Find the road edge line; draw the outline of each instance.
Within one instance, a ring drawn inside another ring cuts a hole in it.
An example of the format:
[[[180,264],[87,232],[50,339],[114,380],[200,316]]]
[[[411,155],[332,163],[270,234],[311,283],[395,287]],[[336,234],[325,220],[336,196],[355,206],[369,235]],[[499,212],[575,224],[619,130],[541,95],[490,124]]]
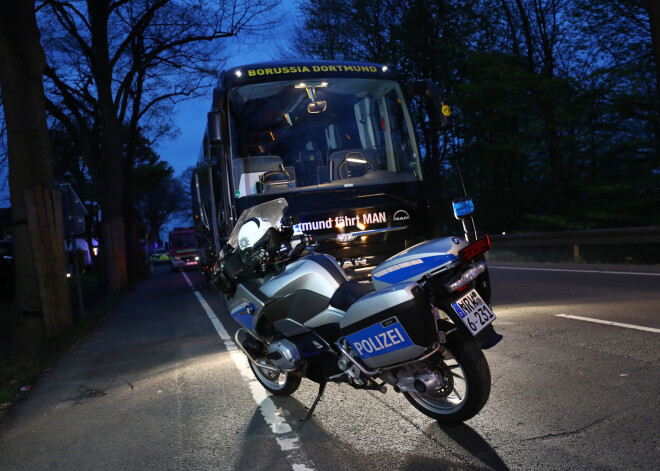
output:
[[[283,417],[281,409],[276,406],[260,383],[256,380],[245,356],[238,348],[218,317],[199,291],[195,287],[188,276],[182,271],[181,273],[203,308],[225,346],[241,375],[248,386],[252,396],[266,422],[270,427],[281,450],[287,457],[292,466],[293,471],[314,471],[315,467],[307,467],[313,464],[305,455],[299,444],[300,443],[298,435],[286,421]]]
[[[660,329],[656,328],[635,325],[616,322],[584,317],[565,314],[556,314],[555,317],[560,317],[573,319],[614,326],[657,333],[660,333]]]
[[[603,270],[594,270],[572,269],[547,268],[525,267],[510,267],[493,265],[489,263],[487,268],[500,269],[517,270],[540,271],[560,272],[577,273],[592,273],[603,274],[626,275],[651,276],[660,276],[660,273],[638,272],[613,271]]]

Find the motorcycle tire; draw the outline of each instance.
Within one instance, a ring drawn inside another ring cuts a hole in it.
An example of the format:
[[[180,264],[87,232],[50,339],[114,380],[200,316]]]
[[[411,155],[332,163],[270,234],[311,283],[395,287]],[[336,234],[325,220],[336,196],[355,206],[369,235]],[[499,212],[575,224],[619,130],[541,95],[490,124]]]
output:
[[[406,399],[417,409],[426,415],[440,422],[448,423],[465,421],[475,416],[487,402],[491,388],[491,378],[489,366],[482,351],[474,340],[460,332],[456,331],[448,335],[445,350],[440,352],[429,359],[432,363],[432,368],[441,371],[446,383],[451,382],[451,391],[442,391],[437,394],[429,394],[414,392],[403,392]],[[446,375],[451,375],[451,380],[446,379]]]
[[[255,364],[251,361],[249,361],[250,366],[257,379],[264,388],[274,395],[283,396],[288,396],[294,393],[300,385],[301,381],[301,376],[290,373],[277,373],[265,369],[259,368],[258,364]]]

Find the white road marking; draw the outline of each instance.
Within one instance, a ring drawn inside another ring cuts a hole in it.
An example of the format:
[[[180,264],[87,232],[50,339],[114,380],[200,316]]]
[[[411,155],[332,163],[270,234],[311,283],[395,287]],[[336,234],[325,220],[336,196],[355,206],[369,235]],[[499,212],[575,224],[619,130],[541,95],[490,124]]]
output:
[[[495,266],[489,264],[488,268],[516,270],[546,271],[563,272],[586,273],[616,274],[621,275],[631,275],[654,276],[660,276],[660,273],[638,272],[613,271],[599,270],[587,270],[565,269],[538,268],[526,267],[511,267]]]
[[[231,356],[244,381],[248,384],[250,391],[266,422],[270,427],[281,449],[287,456],[294,471],[314,471],[313,465],[300,448],[298,436],[284,419],[281,411],[270,398],[266,391],[256,379],[243,352],[238,348],[212,309],[198,290],[194,286],[185,272],[181,272],[206,313]]]
[[[639,330],[657,333],[660,333],[660,329],[635,325],[616,322],[597,319],[584,317],[565,314],[557,314],[556,317],[561,317],[579,320],[597,323],[608,325],[621,327]]]

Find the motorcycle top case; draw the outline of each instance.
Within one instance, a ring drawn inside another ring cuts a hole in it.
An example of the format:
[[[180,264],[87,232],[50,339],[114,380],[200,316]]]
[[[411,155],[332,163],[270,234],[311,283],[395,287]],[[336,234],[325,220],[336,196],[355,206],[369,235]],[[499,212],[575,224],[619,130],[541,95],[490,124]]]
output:
[[[373,269],[372,273],[373,283],[377,290],[396,284],[418,280],[427,274],[432,273],[450,265],[458,260],[460,250],[468,245],[467,242],[456,237],[446,237],[420,243],[393,256]]]
[[[346,339],[352,348],[368,367],[377,368],[414,360],[425,352],[427,348],[437,341],[437,331],[434,317],[430,309],[427,295],[415,281],[399,284],[365,295],[350,307],[340,322],[341,333]]]

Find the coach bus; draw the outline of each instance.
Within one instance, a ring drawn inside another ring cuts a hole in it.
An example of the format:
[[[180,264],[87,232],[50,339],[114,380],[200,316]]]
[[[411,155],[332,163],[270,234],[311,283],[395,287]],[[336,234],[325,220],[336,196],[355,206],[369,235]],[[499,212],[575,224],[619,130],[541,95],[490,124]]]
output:
[[[213,101],[192,182],[193,210],[203,262],[208,264],[213,252],[219,251],[242,210],[274,198],[284,197],[289,205],[289,214],[299,215],[298,230],[316,236],[320,243],[319,251],[329,253],[338,259],[346,270],[367,270],[397,252],[430,237],[419,150],[407,102],[415,94],[426,96],[434,111],[434,120],[441,129],[448,121],[448,108],[443,106],[435,85],[429,81],[404,84],[384,65],[371,63],[315,61],[280,61],[235,67],[224,71],[213,95]]]

